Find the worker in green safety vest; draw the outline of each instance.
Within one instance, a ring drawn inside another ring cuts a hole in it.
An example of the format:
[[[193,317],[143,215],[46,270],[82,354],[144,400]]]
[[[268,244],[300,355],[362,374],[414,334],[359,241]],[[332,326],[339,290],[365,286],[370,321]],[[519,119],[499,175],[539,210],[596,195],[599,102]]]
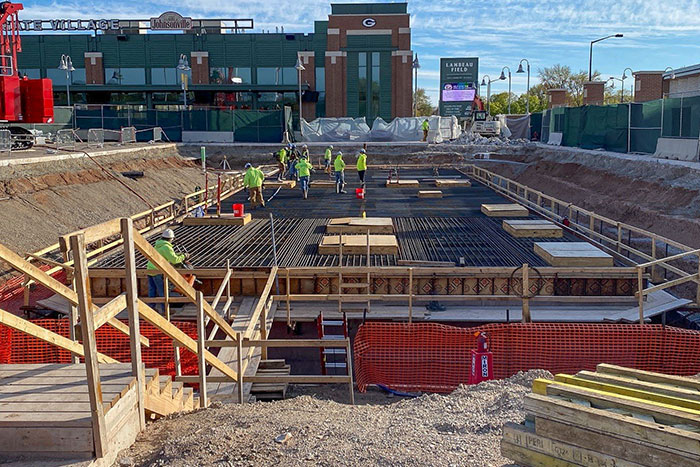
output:
[[[344,172],[346,165],[343,159],[343,154],[339,151],[334,162],[334,166],[336,186],[336,193],[347,193],[344,189],[345,185],[345,181]]]
[[[331,169],[332,155],[333,145],[329,145],[326,149],[324,155],[324,169],[325,173],[329,174],[330,177],[331,173]]]
[[[265,206],[263,195],[263,184],[265,176],[263,172],[260,169],[253,167],[251,163],[247,163],[245,166],[246,172],[243,181],[244,187],[248,188],[249,190],[251,205],[252,210],[256,209],[258,205]]]
[[[278,180],[283,180],[286,171],[287,155],[287,151],[285,146],[278,151],[277,156],[279,173],[278,174]]]
[[[309,162],[308,158],[302,155],[299,161],[296,165],[296,169],[299,177],[300,184],[303,194],[303,198],[307,200],[309,185],[310,171],[314,171],[313,165]]]
[[[356,166],[359,178],[361,183],[361,187],[364,188],[365,186],[365,175],[367,168],[367,155],[364,148],[360,150],[357,159]]]
[[[428,135],[430,126],[429,123],[428,119],[425,119],[422,124],[423,136],[423,142],[427,142]]]
[[[176,267],[180,266],[188,260],[189,256],[187,253],[181,254],[176,253],[173,246],[175,235],[173,229],[165,229],[161,235],[161,238],[156,241],[154,246],[155,250],[171,264]],[[164,279],[159,269],[150,261],[147,264],[148,288],[148,296],[152,298],[165,296],[164,291]],[[157,304],[154,308],[164,312],[165,308],[163,304]]]

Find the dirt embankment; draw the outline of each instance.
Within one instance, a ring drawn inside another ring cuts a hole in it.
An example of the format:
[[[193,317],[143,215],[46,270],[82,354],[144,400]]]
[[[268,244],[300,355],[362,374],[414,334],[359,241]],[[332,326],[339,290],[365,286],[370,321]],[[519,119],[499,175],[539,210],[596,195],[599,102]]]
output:
[[[0,242],[13,250],[24,253],[36,251],[54,243],[60,235],[114,218],[131,215],[193,192],[196,186],[205,186],[201,170],[192,162],[182,158],[174,150],[168,151],[146,150],[112,156],[99,156],[95,161],[85,158],[46,163],[4,167],[0,169]],[[122,172],[143,171],[143,177],[134,179],[123,176]]]
[[[601,157],[598,169],[594,161],[561,159],[535,154],[502,157],[509,162],[491,161],[480,165],[549,195],[593,211],[601,215],[651,231],[696,248],[700,247],[700,172],[687,168],[648,162],[620,161],[613,163]]]

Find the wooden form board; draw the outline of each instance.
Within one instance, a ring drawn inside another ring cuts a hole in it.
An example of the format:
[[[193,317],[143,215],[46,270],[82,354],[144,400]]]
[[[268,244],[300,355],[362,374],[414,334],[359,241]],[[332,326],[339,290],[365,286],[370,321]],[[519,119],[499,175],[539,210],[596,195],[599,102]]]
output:
[[[529,238],[533,237],[538,238],[561,238],[563,235],[563,229],[552,222],[544,220],[532,219],[526,220],[504,220],[502,224],[503,229],[514,237],[523,238]]]
[[[442,191],[438,190],[422,190],[417,192],[419,193],[417,194],[419,198],[440,198],[444,197]]]
[[[220,216],[188,217],[183,220],[183,225],[235,225],[242,226],[247,224],[252,220],[252,216],[249,212],[240,217],[235,217],[231,214],[223,214]]]
[[[528,209],[521,205],[517,204],[481,204],[481,210],[487,217],[525,217],[529,215]]]
[[[281,180],[283,181],[275,180],[267,180],[264,182],[265,188],[282,188],[291,189],[296,187],[296,180]]]
[[[394,255],[398,254],[398,243],[395,235],[369,235],[370,249],[370,254],[383,254]],[[343,254],[367,254],[367,235],[343,235]],[[339,254],[339,248],[340,236],[336,235],[323,236],[322,242],[318,245],[318,254],[328,254],[332,255]]]
[[[382,218],[378,217],[374,218],[347,218],[339,218],[331,219],[326,228],[326,233],[358,233],[358,234],[370,232],[370,234],[393,234],[393,222],[391,218]]]
[[[595,267],[610,267],[614,265],[613,257],[587,242],[535,242],[534,247],[534,252],[546,261],[552,266],[559,267],[572,266]]]
[[[435,179],[435,187],[447,187],[445,188],[454,187],[471,187],[471,182],[466,179]]]
[[[581,465],[581,459],[587,459],[586,465],[613,465],[617,466],[668,465],[688,467],[700,465],[700,402],[696,399],[681,397],[690,392],[696,393],[697,380],[601,364],[597,372],[586,371],[581,375],[556,375],[555,380],[538,379],[533,382],[533,394],[527,395],[524,404],[528,419],[534,420],[534,426],[509,424],[504,427],[501,454],[519,463],[530,465]]]
[[[322,187],[335,187],[337,183],[333,180],[310,180],[310,185]]]
[[[386,188],[416,188],[420,186],[419,181],[414,179],[403,179],[401,180],[396,180],[386,181]]]

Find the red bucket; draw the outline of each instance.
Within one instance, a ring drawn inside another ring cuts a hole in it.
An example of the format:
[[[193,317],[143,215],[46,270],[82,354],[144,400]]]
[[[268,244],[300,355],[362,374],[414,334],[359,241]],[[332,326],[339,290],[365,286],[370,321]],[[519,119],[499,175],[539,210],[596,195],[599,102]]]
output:
[[[365,192],[363,188],[356,188],[355,193],[356,191],[356,198],[359,199],[364,199],[365,197]]]
[[[234,217],[243,217],[244,215],[244,205],[242,204],[233,204],[233,213]]]

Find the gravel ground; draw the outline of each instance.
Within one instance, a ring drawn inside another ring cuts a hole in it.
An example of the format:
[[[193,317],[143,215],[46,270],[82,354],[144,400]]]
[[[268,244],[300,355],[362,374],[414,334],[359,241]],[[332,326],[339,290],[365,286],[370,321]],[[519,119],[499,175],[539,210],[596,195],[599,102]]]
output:
[[[531,382],[538,377],[552,377],[545,370],[533,370],[526,373],[520,373],[506,380],[491,381],[472,386],[462,386],[449,395],[426,394],[412,399],[388,396],[376,390],[357,395],[358,406],[347,405],[347,387],[292,387],[292,397],[283,401],[254,403],[245,405],[215,405],[207,409],[155,422],[149,425],[131,448],[121,454],[116,465],[159,466],[163,465],[182,466],[236,465],[248,466],[275,465],[295,466],[308,465],[493,466],[508,465],[509,461],[501,456],[499,447],[502,425],[508,421],[521,421],[525,418],[522,406],[523,396],[531,390]]]

